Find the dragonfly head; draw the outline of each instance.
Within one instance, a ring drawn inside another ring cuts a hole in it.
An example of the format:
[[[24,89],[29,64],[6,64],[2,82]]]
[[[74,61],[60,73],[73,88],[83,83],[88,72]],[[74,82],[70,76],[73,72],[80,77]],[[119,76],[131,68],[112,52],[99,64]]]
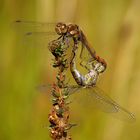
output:
[[[60,22],[56,24],[55,29],[56,33],[59,35],[63,35],[67,33],[67,28],[68,28],[66,24],[61,22]]]
[[[69,24],[68,27],[68,32],[70,36],[75,38],[79,38],[80,31],[78,26],[75,24]]]

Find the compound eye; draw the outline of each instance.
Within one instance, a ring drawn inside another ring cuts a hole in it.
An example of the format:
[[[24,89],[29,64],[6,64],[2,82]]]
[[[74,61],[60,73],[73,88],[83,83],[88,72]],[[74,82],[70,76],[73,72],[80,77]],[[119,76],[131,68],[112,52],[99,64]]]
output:
[[[66,27],[65,23],[64,25],[61,26],[62,29],[65,29]]]
[[[74,37],[77,37],[75,36],[79,35],[79,30],[77,25],[73,24],[69,24],[68,29],[69,34]]]
[[[62,23],[57,23],[55,29],[55,30],[58,35],[62,35],[66,33],[67,32],[67,28],[66,24]]]

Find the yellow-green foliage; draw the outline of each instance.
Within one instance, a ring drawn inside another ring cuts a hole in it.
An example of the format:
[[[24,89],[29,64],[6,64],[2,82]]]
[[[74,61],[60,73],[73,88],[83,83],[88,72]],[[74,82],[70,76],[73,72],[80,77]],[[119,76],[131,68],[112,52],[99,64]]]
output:
[[[77,127],[71,129],[71,134],[74,140],[140,140],[140,119],[139,121],[140,113],[140,101],[139,103],[140,95],[140,61],[140,0],[23,0],[1,0],[0,3],[0,81],[0,140],[49,140],[47,125],[49,124],[47,119],[51,104],[49,96],[45,93],[41,93],[36,90],[36,86],[42,83],[46,84],[51,83],[55,80],[55,75],[56,71],[51,67],[51,60],[52,56],[46,47],[40,46],[31,42],[26,41],[25,37],[22,32],[18,33],[17,29],[13,25],[13,21],[18,19],[51,22],[55,22],[60,21],[76,23],[79,25],[87,36],[89,42],[95,49],[98,54],[107,61],[108,66],[106,71],[101,77],[99,81],[100,87],[106,91],[114,99],[123,106],[136,114],[137,121],[133,124],[128,124],[111,117],[111,114],[105,114],[95,110],[88,109],[83,103],[79,104],[73,103],[71,106],[71,123],[78,123]]]

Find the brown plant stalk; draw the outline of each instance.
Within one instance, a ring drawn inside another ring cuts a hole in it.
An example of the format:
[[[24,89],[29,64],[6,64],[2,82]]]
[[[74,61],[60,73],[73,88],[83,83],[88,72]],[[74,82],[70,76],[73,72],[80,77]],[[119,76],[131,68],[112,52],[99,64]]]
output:
[[[49,114],[48,119],[50,123],[50,135],[53,140],[71,140],[71,138],[72,137],[68,136],[68,130],[74,125],[70,124],[69,123],[69,109],[68,102],[69,92],[67,86],[67,84],[65,84],[65,71],[66,71],[68,67],[68,63],[66,57],[66,48],[62,42],[58,40],[54,40],[49,43],[49,48],[51,52],[54,56],[55,58],[53,64],[53,66],[54,68],[58,68],[58,72],[56,78],[56,83],[53,84],[51,92],[53,98],[52,101],[52,108]]]

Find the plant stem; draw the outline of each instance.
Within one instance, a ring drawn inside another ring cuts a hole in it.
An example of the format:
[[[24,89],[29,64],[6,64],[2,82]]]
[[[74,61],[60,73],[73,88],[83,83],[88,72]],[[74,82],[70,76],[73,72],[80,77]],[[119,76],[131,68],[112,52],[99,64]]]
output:
[[[66,57],[66,49],[62,42],[58,40],[53,40],[49,45],[51,53],[55,56],[54,62],[53,65],[54,68],[58,68],[58,73],[56,77],[57,80],[55,84],[53,84],[51,92],[53,98],[52,103],[52,108],[50,113],[48,117],[50,124],[50,135],[53,140],[71,140],[71,138],[72,137],[68,136],[68,130],[74,125],[70,124],[69,123],[69,109],[67,101],[69,94],[67,88],[67,84],[65,84],[65,71],[68,67],[68,65]]]

